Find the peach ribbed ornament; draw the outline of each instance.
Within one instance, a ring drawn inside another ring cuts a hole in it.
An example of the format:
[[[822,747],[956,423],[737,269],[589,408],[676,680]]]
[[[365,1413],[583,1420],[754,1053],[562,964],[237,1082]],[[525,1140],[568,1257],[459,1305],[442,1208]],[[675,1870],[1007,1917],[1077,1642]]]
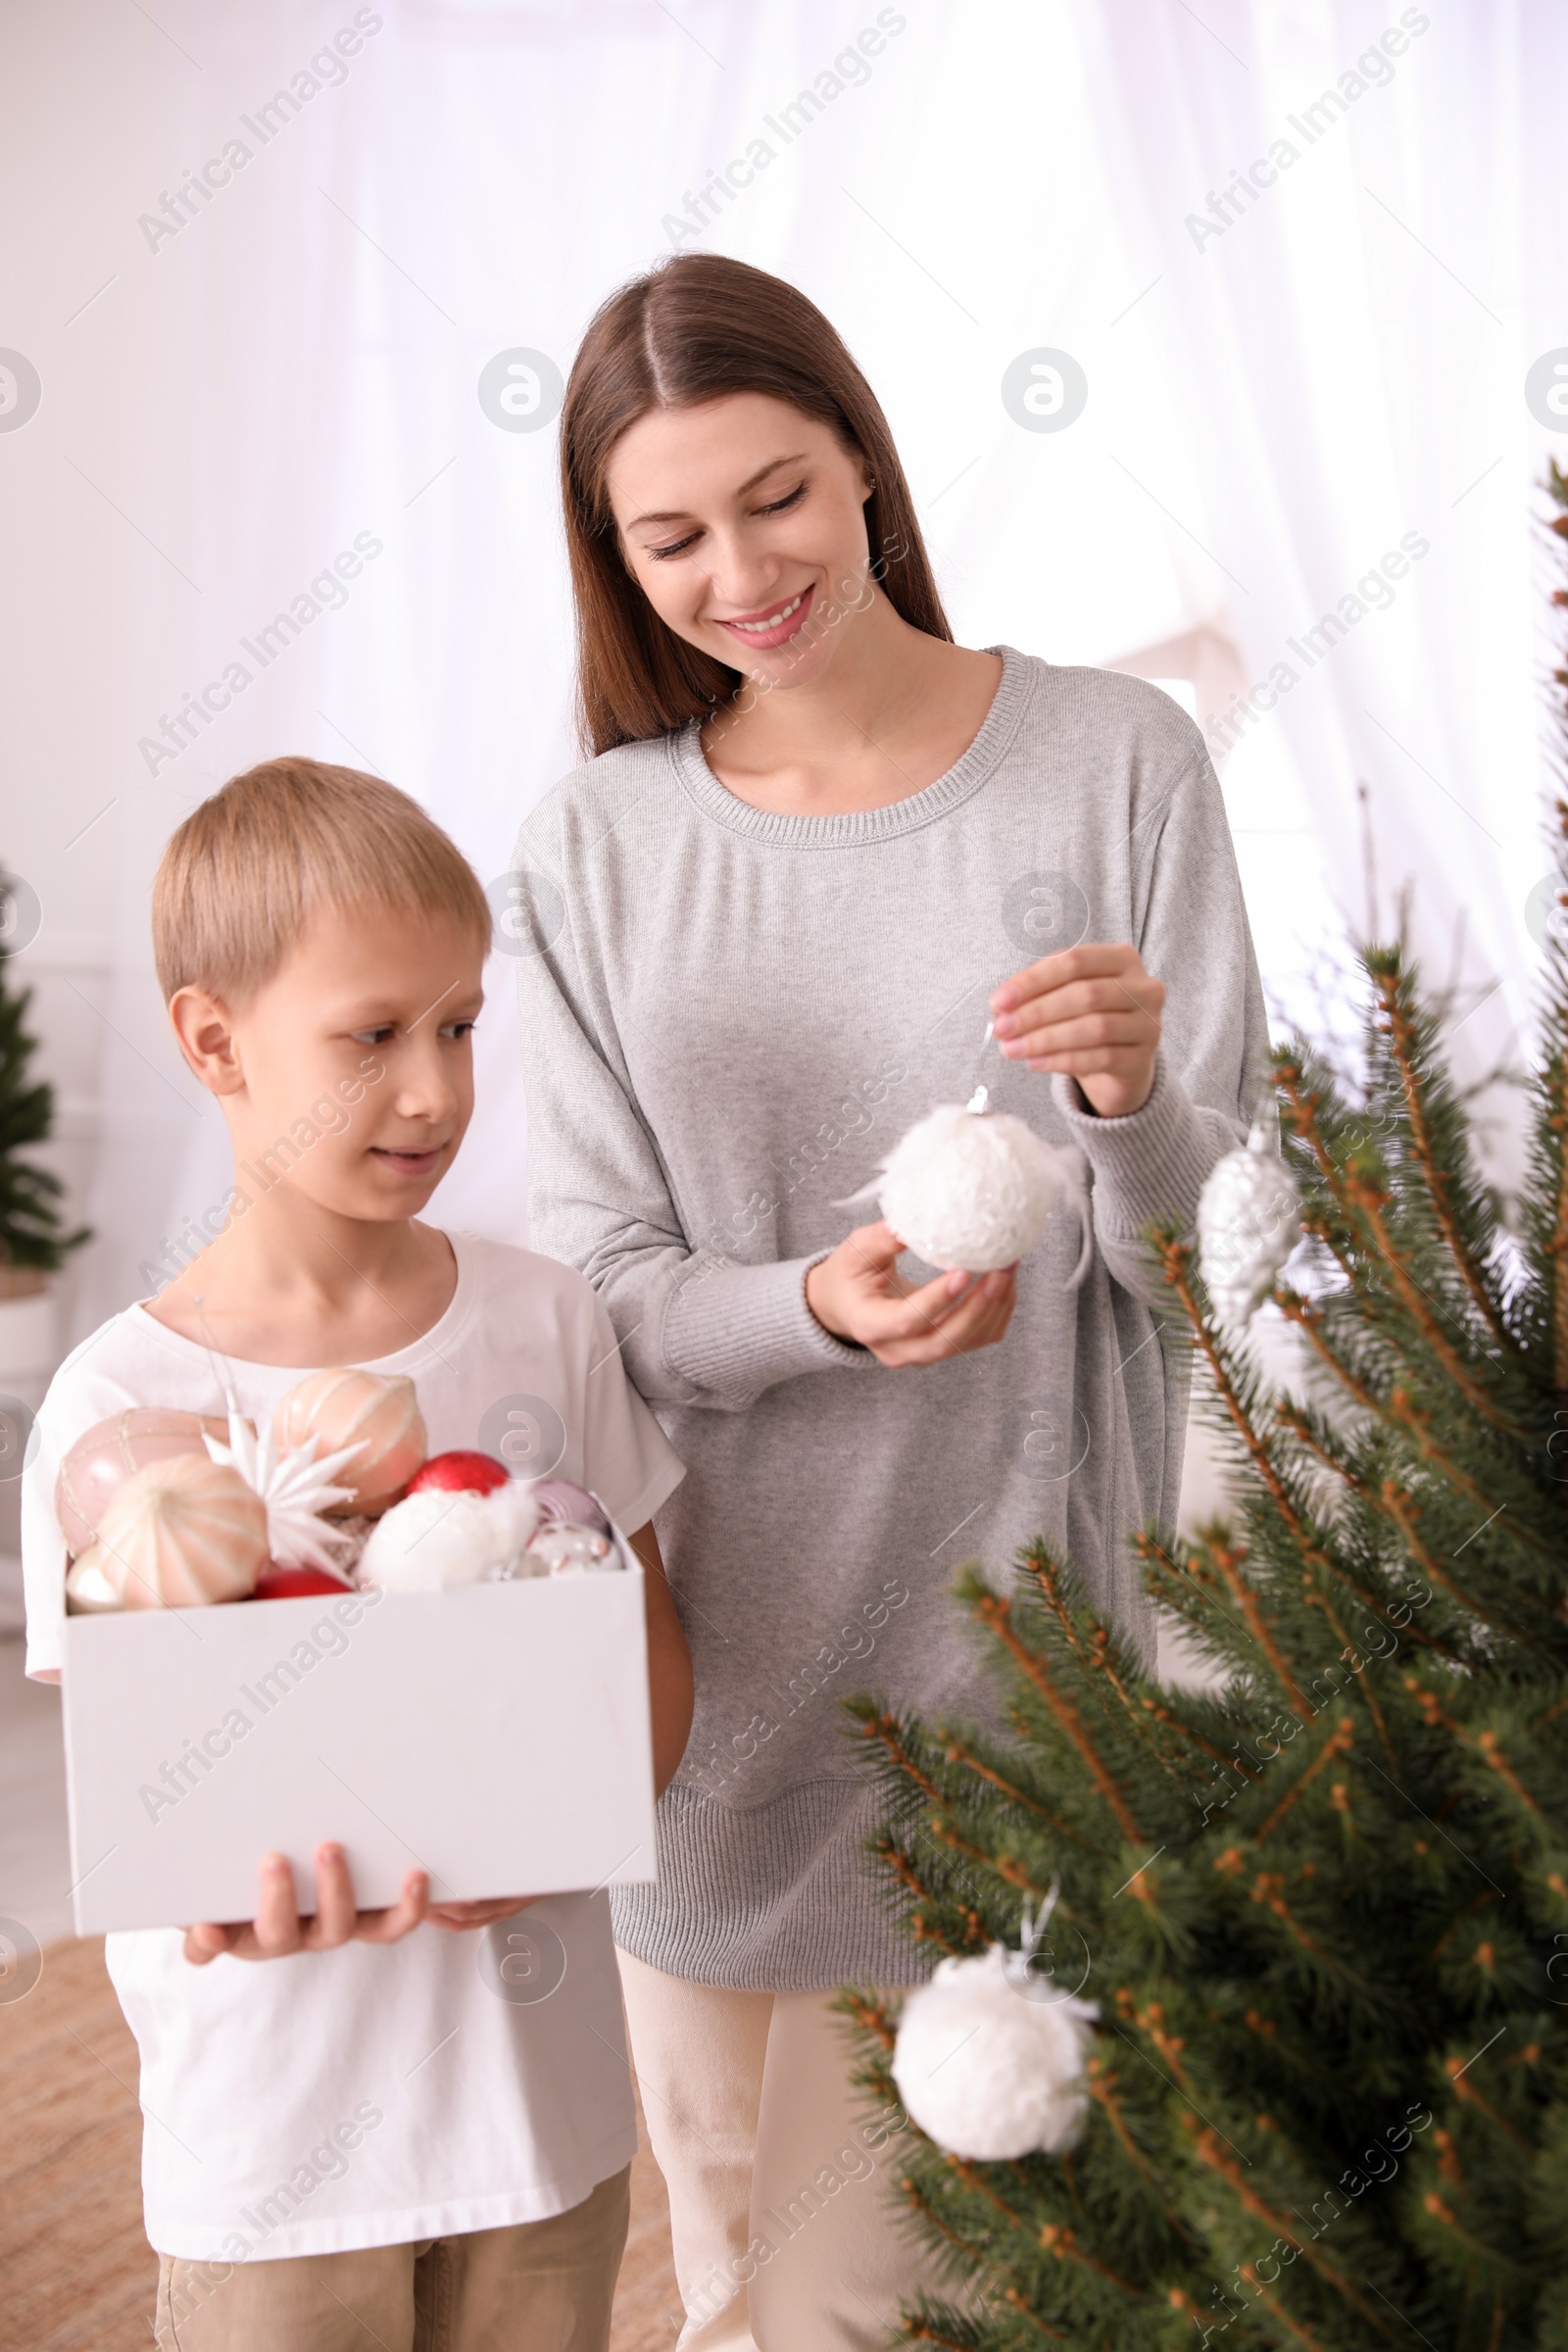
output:
[[[335,1475],[352,1496],[341,1508],[372,1516],[389,1506],[427,1456],[426,1435],[412,1380],[402,1375],[382,1376],[352,1366],[317,1372],[288,1392],[277,1404],[273,1425],[277,1445],[284,1449],[314,1442],[319,1454],[336,1454],[351,1446],[364,1448]]]
[[[125,1409],[89,1429],[67,1452],[56,1483],[56,1510],[70,1552],[82,1555],[95,1541],[101,1517],[117,1491],[134,1474],[151,1463],[186,1455],[205,1456],[205,1437],[224,1438],[227,1424],[221,1416],[203,1416],[187,1411],[141,1406]]]
[[[267,1506],[236,1470],[212,1461],[205,1453],[150,1463],[123,1483],[104,1513],[90,1559],[124,1608],[180,1607],[243,1599],[251,1593],[268,1558]]]

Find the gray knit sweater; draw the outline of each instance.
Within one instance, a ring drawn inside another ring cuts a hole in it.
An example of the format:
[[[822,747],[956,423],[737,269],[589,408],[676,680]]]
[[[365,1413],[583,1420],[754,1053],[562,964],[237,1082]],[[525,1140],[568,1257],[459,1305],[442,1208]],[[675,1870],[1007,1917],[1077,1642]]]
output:
[[[1199,733],[1160,690],[1116,673],[1056,667],[1001,647],[1004,676],[981,730],[956,765],[920,793],[876,810],[812,818],[760,811],[726,792],[705,762],[696,728],[609,753],[564,779],[527,818],[514,860],[531,928],[519,943],[534,1246],[582,1269],[608,1305],[630,1374],[690,1469],[656,1525],[695,1661],[698,1711],[685,1761],[661,1806],[660,1882],[616,1893],[616,1936],[646,1963],[707,1984],[781,1990],[824,1987],[851,1976],[908,1984],[925,1968],[896,1926],[863,1846],[876,1810],[836,1702],[859,1687],[929,1714],[986,1716],[995,1701],[947,1589],[955,1566],[978,1555],[997,1576],[1034,1534],[1067,1547],[1100,1602],[1148,1638],[1148,1614],[1124,1539],[1141,1523],[1174,1513],[1186,1398],[1146,1303],[1159,1293],[1137,1237],[1156,1214],[1191,1220],[1206,1170],[1236,1140],[1266,1062],[1265,1017],[1223,805]],[[1065,1209],[1020,1269],[1018,1308],[1004,1344],[927,1368],[891,1370],[818,1327],[803,1298],[806,1269],[875,1208],[841,1206],[918,1115],[967,1095],[983,1075],[992,1102],[1085,1153],[1093,1189],[1096,1256],[1083,1287],[1066,1291],[1079,1237]],[[1080,940],[1132,941],[1168,990],[1154,1092],[1135,1115],[1097,1119],[1074,1085],[980,1053],[991,989],[1036,956]]]

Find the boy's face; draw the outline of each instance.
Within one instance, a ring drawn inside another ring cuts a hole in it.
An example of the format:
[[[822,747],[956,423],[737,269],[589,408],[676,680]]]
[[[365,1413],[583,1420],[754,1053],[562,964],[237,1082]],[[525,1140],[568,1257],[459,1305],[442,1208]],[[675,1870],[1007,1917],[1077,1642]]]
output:
[[[480,948],[463,929],[444,918],[374,906],[343,911],[323,906],[277,973],[235,1014],[196,990],[181,992],[170,1009],[197,1074],[223,1102],[236,1156],[268,1190],[276,1180],[337,1215],[370,1221],[398,1220],[418,1213],[455,1157],[473,1111],[471,1029],[482,1003]],[[254,1193],[242,1166],[237,1182]]]

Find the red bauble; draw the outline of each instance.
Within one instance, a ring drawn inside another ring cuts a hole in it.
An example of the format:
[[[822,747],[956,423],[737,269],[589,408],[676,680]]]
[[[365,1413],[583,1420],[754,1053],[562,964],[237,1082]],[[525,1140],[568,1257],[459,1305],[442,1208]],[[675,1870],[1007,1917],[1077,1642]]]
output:
[[[342,1594],[354,1589],[319,1569],[309,1566],[280,1567],[269,1566],[256,1583],[253,1597],[262,1599]]]
[[[455,1449],[429,1457],[411,1479],[404,1493],[411,1494],[432,1490],[448,1492],[487,1494],[507,1485],[510,1475],[505,1466],[490,1455],[474,1450]]]

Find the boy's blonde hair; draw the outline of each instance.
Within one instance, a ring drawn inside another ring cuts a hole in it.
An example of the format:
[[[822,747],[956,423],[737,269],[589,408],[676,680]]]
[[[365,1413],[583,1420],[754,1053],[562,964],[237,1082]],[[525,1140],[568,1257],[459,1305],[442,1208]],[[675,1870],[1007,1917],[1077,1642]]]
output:
[[[183,820],[167,845],[154,882],[152,916],[155,961],[167,1003],[183,986],[201,987],[231,1006],[243,1004],[275,974],[319,906],[348,909],[368,905],[453,920],[487,951],[492,937],[492,913],[477,876],[448,836],[407,794],[372,776],[299,756],[265,762],[232,779]]]

